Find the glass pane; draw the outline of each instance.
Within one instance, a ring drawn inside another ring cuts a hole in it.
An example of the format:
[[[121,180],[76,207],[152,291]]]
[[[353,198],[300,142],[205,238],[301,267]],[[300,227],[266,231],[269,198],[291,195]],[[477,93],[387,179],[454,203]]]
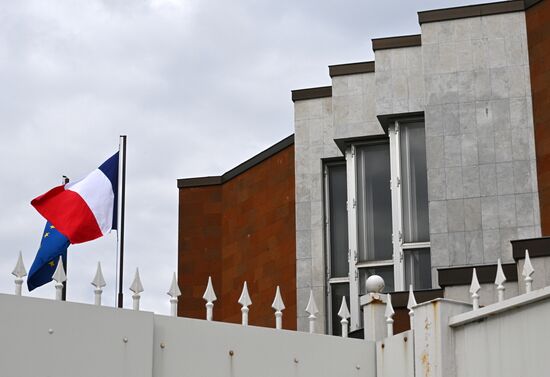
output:
[[[431,282],[431,273],[430,248],[425,248],[423,249],[414,249],[404,250],[405,258],[405,282],[407,288],[411,283],[414,289],[429,289],[432,287]]]
[[[346,302],[348,306],[348,310],[350,308],[349,297],[349,283],[338,283],[336,284],[331,284],[331,292],[332,324],[332,334],[334,335],[341,336],[341,319],[338,315],[339,310],[342,302],[342,297],[346,297]]]
[[[420,123],[405,124],[401,129],[401,156],[403,216],[403,229],[405,242],[429,242],[428,198],[427,181],[426,151],[424,125]]]
[[[364,268],[360,268],[359,271],[360,295],[366,294],[366,281],[368,277],[375,274],[380,276],[384,279],[385,285],[383,292],[394,292],[394,276],[393,265],[389,266],[383,266]]]
[[[348,258],[348,230],[347,207],[347,194],[346,167],[345,163],[337,165],[332,165],[328,166],[329,182],[329,199],[330,249],[331,277],[347,277],[349,269]]]
[[[389,144],[360,145],[357,149],[357,200],[358,222],[358,253],[359,261],[383,260],[392,259],[392,224],[390,178],[390,163]]]

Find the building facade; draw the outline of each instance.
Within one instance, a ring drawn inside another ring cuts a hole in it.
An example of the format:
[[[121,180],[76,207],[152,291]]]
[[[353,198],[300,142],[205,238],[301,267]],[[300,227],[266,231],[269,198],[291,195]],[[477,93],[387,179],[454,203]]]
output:
[[[387,292],[408,290],[410,285],[427,299],[441,296],[466,300],[473,267],[477,267],[486,305],[495,297],[493,283],[497,260],[501,259],[507,272],[510,295],[517,293],[517,262],[521,263],[521,241],[513,249],[511,241],[538,238],[550,232],[549,190],[548,137],[550,66],[549,1],[538,1],[512,1],[422,12],[418,13],[422,34],[372,39],[375,61],[334,65],[329,67],[332,86],[293,91],[295,122],[293,166],[281,165],[276,168],[293,170],[295,202],[286,203],[295,206],[295,229],[285,229],[295,235],[295,250],[276,250],[282,255],[293,254],[294,261],[297,328],[304,331],[308,326],[308,314],[304,311],[311,291],[319,304],[320,332],[337,334],[339,330],[337,312],[343,297],[347,300],[351,313],[351,331],[360,329],[362,318],[359,297],[366,293],[364,281],[374,273],[384,278]],[[190,210],[184,200],[190,187],[183,185],[180,189],[180,271],[183,292],[190,283],[189,301],[199,304],[208,271],[202,266],[213,265],[205,260],[200,241],[192,246],[187,241],[192,224],[200,224],[200,214]],[[250,182],[241,189],[260,197],[269,188]],[[205,272],[199,281],[186,280],[194,268]],[[240,282],[226,288],[237,298],[240,293]],[[246,268],[257,269],[256,261],[248,259],[243,262]],[[243,222],[250,221],[245,212],[239,212]],[[227,246],[223,239],[217,247],[222,249]],[[270,287],[269,300],[273,297],[274,287]],[[236,305],[232,316],[240,315]],[[192,264],[186,252],[194,255]],[[541,264],[546,253],[540,252]]]

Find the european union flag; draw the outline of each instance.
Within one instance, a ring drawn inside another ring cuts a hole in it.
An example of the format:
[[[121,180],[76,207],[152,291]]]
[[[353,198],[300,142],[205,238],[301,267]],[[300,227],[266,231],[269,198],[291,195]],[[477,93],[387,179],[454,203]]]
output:
[[[63,264],[66,265],[67,248],[70,244],[69,239],[62,234],[49,222],[47,222],[42,237],[39,249],[30,270],[27,281],[29,291],[41,286],[51,281],[59,259],[59,256],[62,256]]]

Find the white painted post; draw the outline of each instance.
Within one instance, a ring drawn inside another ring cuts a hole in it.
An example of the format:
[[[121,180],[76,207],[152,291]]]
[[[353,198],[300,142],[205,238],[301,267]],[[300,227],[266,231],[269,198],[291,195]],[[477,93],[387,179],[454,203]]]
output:
[[[395,313],[392,304],[391,300],[391,296],[388,292],[387,296],[387,300],[385,313],[387,328],[387,336],[389,337],[393,336],[393,324],[394,322],[393,317]]]
[[[313,295],[313,291],[311,289],[310,291],[310,295],[308,303],[305,310],[309,315],[309,332],[311,333],[315,333],[315,328],[316,314],[318,313],[318,309]]]
[[[12,274],[16,277],[14,281],[15,283],[15,295],[21,296],[22,294],[22,289],[23,277],[27,276],[27,272],[24,265],[22,257],[22,252],[20,251],[16,265],[13,271],[12,270]]]
[[[347,338],[348,336],[348,325],[349,323],[348,318],[350,318],[350,312],[347,306],[346,300],[345,297],[342,297],[342,301],[341,306],[339,310],[338,315],[341,319],[340,324],[341,322],[341,327],[342,337]]]
[[[240,297],[238,301],[238,303],[242,305],[241,311],[242,313],[242,325],[244,326],[248,326],[248,314],[249,310],[248,306],[252,304],[252,302],[249,295],[247,286],[247,282],[245,281],[243,285],[243,289]]]
[[[170,296],[171,316],[177,317],[177,310],[178,298],[181,294],[181,292],[179,288],[177,280],[176,274],[174,271],[173,276],[173,277],[169,291],[166,293]]]
[[[94,278],[92,282],[91,283],[95,288],[94,292],[95,296],[94,300],[94,304],[98,306],[101,306],[101,302],[102,288],[106,286],[106,283],[103,276],[100,262],[98,261],[96,273]]]
[[[502,267],[501,260],[502,259],[498,258],[497,265],[497,270],[495,282],[495,285],[497,285],[498,302],[500,302],[504,301],[504,297],[505,289],[504,283],[506,282],[506,278]]]
[[[532,284],[533,278],[530,276],[534,273],[534,269],[530,261],[530,258],[528,250],[526,248],[525,253],[525,257],[523,269],[522,274],[524,278],[526,289],[526,293],[528,293],[532,291]]]
[[[417,305],[417,303],[414,295],[412,283],[409,287],[409,295],[408,300],[407,309],[409,309],[410,327],[411,330],[415,329],[414,328],[414,312],[413,307]]]
[[[479,309],[479,297],[478,293],[480,289],[481,288],[477,277],[476,268],[473,268],[473,272],[471,285],[469,291],[471,294],[472,300],[473,310],[475,310]]]
[[[213,319],[213,306],[214,306],[213,302],[217,300],[213,287],[211,277],[209,276],[208,280],[207,287],[203,296],[203,298],[206,302],[206,320],[208,321],[212,321]]]
[[[275,319],[276,329],[279,329],[278,330],[282,329],[282,318],[283,314],[282,312],[285,308],[284,302],[283,302],[280,291],[280,287],[278,285],[276,289],[276,294],[273,303],[272,302],[272,307],[275,311]]]
[[[144,289],[140,279],[139,269],[137,267],[136,269],[135,276],[133,282],[130,287],[130,289],[134,294],[132,295],[133,303],[133,310],[135,310],[139,311],[140,309],[140,293],[144,291]]]
[[[61,301],[62,299],[63,282],[67,280],[66,277],[65,271],[63,265],[62,257],[60,255],[56,268],[52,277],[52,279],[56,281],[55,287],[56,289],[56,300]]]

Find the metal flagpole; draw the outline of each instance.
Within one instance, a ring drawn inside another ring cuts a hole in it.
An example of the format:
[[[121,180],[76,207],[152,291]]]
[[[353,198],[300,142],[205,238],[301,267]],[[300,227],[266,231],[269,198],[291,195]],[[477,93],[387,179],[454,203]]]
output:
[[[67,282],[66,279],[63,283],[62,294],[62,301],[66,301],[67,286]],[[63,175],[62,178],[62,184],[64,185],[68,183],[69,183],[69,179],[67,176]],[[67,254],[64,267],[66,275],[68,272],[67,266],[68,264],[68,252]]]
[[[120,135],[119,156],[119,166],[120,192],[118,198],[118,204],[120,209],[120,213],[117,230],[119,242],[118,243],[119,248],[118,252],[119,256],[119,272],[118,307],[123,308],[123,289],[124,245],[124,236],[125,202],[125,190],[126,168],[126,147],[127,135]]]

